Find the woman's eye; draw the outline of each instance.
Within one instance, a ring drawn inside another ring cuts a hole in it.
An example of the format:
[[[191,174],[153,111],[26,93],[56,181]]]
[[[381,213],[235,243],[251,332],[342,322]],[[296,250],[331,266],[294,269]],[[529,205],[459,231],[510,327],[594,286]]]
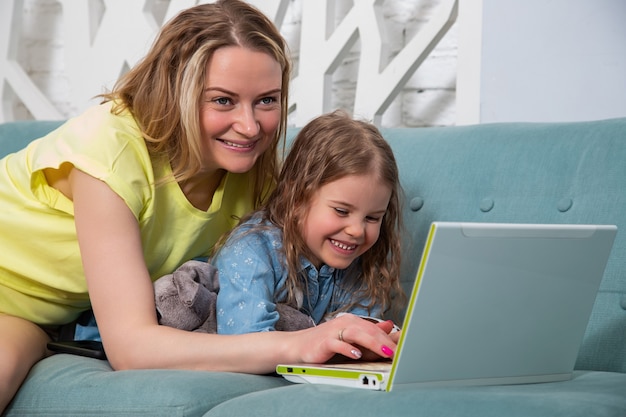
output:
[[[219,97],[213,100],[213,101],[218,104],[221,105],[227,105],[231,104],[231,102],[229,98],[223,97]]]
[[[260,103],[264,105],[268,105],[272,104],[276,102],[276,99],[273,97],[265,97],[260,100]]]

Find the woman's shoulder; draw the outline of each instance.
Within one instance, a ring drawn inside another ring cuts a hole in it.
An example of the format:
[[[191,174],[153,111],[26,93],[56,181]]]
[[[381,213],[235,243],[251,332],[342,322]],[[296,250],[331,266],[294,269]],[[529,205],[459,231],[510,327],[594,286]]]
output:
[[[118,159],[125,154],[130,154],[131,159],[149,159],[147,148],[142,134],[137,123],[131,113],[127,110],[119,112],[112,111],[112,103],[105,103],[100,105],[92,106],[79,115],[69,119],[56,129],[38,140],[33,142],[30,151],[34,165],[45,164],[55,158],[61,162],[70,162],[77,166],[83,159],[90,162],[97,161],[102,161],[105,165]]]
[[[29,147],[26,157],[29,161],[33,172],[40,172],[47,168],[55,168],[67,163],[93,177],[104,181],[110,188],[124,199],[136,215],[144,210],[145,202],[150,200],[153,189],[154,177],[153,162],[135,119],[129,111],[113,111],[113,103],[109,102],[91,107],[79,115],[69,120],[58,128]]]
[[[86,110],[81,114],[69,120],[66,125],[68,129],[75,132],[81,136],[96,138],[106,135],[107,136],[115,135],[126,140],[131,139],[135,140],[140,139],[143,143],[143,138],[139,127],[136,120],[132,114],[128,109],[120,107],[114,102],[107,102],[94,106]]]
[[[69,119],[63,124],[38,141],[37,146],[43,153],[50,154],[66,148],[73,154],[83,154],[101,158],[107,155],[115,155],[118,149],[132,148],[141,152],[147,151],[144,140],[138,125],[131,113],[127,109],[119,112],[112,111],[113,103],[110,102],[90,107],[80,114]],[[103,153],[103,149],[109,150]]]

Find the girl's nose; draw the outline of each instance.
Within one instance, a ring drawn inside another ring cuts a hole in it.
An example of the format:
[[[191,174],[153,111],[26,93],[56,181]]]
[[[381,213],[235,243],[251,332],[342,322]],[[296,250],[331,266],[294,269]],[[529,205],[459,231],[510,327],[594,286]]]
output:
[[[349,223],[345,230],[347,234],[353,237],[359,238],[362,237],[365,233],[365,227],[364,222],[356,220]]]

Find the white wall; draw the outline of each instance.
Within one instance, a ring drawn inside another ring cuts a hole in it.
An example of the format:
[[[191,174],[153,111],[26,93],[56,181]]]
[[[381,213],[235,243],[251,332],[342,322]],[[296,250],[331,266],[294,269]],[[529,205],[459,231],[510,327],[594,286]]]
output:
[[[459,55],[460,75],[458,86],[458,124],[515,121],[537,121],[542,122],[592,120],[626,116],[626,0],[593,0],[461,0],[459,25],[460,51]]]
[[[21,95],[5,82],[0,87],[4,102],[11,101],[12,119],[69,117],[78,113],[87,105],[88,99],[110,86],[124,68],[120,64],[114,72],[106,65],[92,65],[106,55],[106,62],[124,57],[128,66],[144,53],[150,42],[146,20],[141,14],[145,4],[153,4],[153,14],[157,25],[178,9],[194,4],[195,0],[155,0],[151,2],[139,0],[1,0],[0,13],[16,4],[10,31],[0,42],[17,47],[17,61],[37,90],[50,102],[50,109],[35,115],[30,110],[32,106],[24,104],[26,94]],[[450,125],[455,123],[456,54],[456,29],[453,25],[430,55],[403,85],[401,90],[382,115],[381,126],[419,126]],[[329,2],[336,12],[338,28],[344,18],[356,9],[363,15],[364,3],[372,3],[381,10],[383,21],[381,29],[388,39],[390,61],[424,29],[438,12],[439,6],[449,0],[333,0]],[[358,105],[355,101],[359,68],[367,63],[360,63],[362,46],[359,39],[351,48],[332,74],[330,108],[341,107],[353,112]],[[297,67],[305,52],[300,49],[302,33],[303,9],[312,5],[319,6],[323,0],[289,0],[280,27],[288,41]],[[257,6],[270,10],[281,0],[257,0]],[[290,124],[303,124],[295,111],[290,120]],[[87,25],[94,14],[98,21],[88,29],[78,27]],[[76,47],[76,43],[91,42],[90,49]],[[299,90],[301,97],[306,95],[306,91]],[[100,32],[95,33],[93,27],[99,27]],[[78,50],[87,51],[79,54],[73,53]]]

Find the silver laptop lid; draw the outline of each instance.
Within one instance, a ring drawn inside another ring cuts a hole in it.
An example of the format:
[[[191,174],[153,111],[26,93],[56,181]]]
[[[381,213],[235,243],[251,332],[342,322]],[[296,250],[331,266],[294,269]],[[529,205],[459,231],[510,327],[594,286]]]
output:
[[[434,222],[428,237],[409,304],[398,351],[392,367],[390,389],[399,384],[418,383],[500,384],[556,381],[570,378],[580,346],[617,230],[615,226],[470,223]]]

